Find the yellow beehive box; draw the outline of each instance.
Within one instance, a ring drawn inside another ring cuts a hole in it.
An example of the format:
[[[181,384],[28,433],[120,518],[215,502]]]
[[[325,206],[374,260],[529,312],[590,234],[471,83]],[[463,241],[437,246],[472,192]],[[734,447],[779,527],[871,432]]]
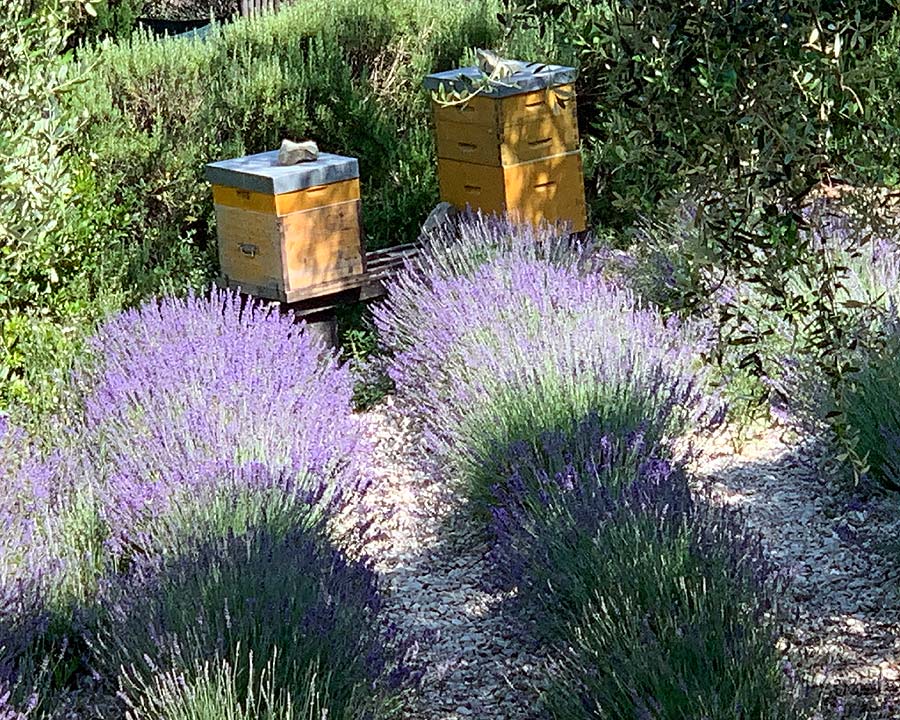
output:
[[[487,165],[510,165],[577,150],[579,142],[573,86],[569,84],[500,98],[476,96],[462,104],[444,105],[433,102],[438,157]]]
[[[365,272],[365,258],[360,225],[360,190],[357,159],[324,153],[315,161],[285,167],[277,164],[277,150],[210,164],[206,168],[207,179],[212,183],[217,225],[219,257],[224,283],[256,296],[286,302],[293,302],[316,294],[317,286]]]
[[[551,65],[527,65],[518,72],[495,82],[484,83],[485,75],[477,68],[463,68],[427,76],[424,87],[455,99],[449,103],[434,98],[433,105],[441,198],[460,208],[468,206],[489,213],[507,213],[523,221],[565,223],[575,232],[586,228],[586,210],[574,91],[575,69]]]
[[[477,165],[439,157],[438,164],[441,198],[459,208],[469,206],[487,213],[507,214],[522,221],[558,223],[568,223],[572,230],[577,232],[586,229],[586,212],[581,158],[579,152],[574,151],[515,165],[501,166]]]

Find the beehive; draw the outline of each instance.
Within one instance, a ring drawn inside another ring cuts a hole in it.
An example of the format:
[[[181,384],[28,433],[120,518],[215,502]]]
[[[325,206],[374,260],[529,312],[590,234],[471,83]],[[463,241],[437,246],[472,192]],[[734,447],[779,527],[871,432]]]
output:
[[[206,168],[206,177],[212,184],[217,224],[219,258],[224,283],[256,296],[290,303],[317,294],[318,289],[334,281],[365,272],[365,257],[360,228],[360,190],[357,159],[324,153],[315,161],[289,166],[277,166],[277,150],[209,164]]]
[[[441,198],[459,208],[469,206],[490,213],[507,213],[529,222],[566,222],[575,232],[586,228],[586,212],[574,89],[575,69],[563,66],[541,65],[505,78],[476,93],[471,90],[483,76],[478,68],[463,68],[426,76],[426,89],[453,91],[464,100],[447,105],[434,100],[432,106],[435,128]]]

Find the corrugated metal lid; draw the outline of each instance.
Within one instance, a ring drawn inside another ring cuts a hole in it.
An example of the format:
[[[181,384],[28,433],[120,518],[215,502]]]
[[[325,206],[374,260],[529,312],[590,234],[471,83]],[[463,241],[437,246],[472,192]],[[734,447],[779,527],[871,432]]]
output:
[[[358,160],[354,158],[321,152],[317,160],[288,166],[277,165],[278,150],[211,163],[206,166],[206,177],[209,183],[275,195],[359,177]]]
[[[573,67],[535,63],[528,63],[523,70],[495,81],[491,81],[490,86],[480,93],[494,97],[504,97],[571,83],[575,81],[578,71]],[[447,90],[464,93],[471,92],[476,85],[487,77],[479,67],[472,66],[431,74],[425,77],[423,84],[426,89],[435,91],[443,87]]]

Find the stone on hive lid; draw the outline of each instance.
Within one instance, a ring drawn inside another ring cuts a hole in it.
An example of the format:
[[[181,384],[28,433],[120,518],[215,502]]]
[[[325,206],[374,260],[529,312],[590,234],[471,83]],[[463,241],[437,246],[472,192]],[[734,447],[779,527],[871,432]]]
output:
[[[481,51],[479,62],[487,68],[491,66],[490,62],[493,58],[500,62],[501,73],[505,67],[511,73],[490,82],[481,92],[492,97],[505,97],[572,83],[577,79],[577,70],[573,67],[535,63],[528,63],[500,58],[490,51]],[[428,91],[437,91],[443,89],[449,92],[468,93],[483,83],[491,75],[476,65],[427,75],[422,83]]]
[[[244,190],[275,195],[304,189],[315,186],[329,184],[359,177],[358,159],[327,153],[320,153],[316,160],[288,166],[278,164],[278,150],[211,163],[206,166],[206,179],[212,184],[238,188]]]
[[[319,155],[319,150],[317,144],[313,141],[306,141],[298,143],[284,138],[281,145],[278,156],[278,161],[279,165],[292,165],[317,159]]]

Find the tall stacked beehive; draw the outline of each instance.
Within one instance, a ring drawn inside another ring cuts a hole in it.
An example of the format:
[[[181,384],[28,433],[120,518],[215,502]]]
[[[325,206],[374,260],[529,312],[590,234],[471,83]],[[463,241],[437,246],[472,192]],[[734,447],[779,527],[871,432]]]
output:
[[[574,68],[551,65],[532,66],[493,82],[484,82],[484,73],[477,67],[463,68],[426,76],[425,85],[435,96],[432,105],[435,124],[441,199],[461,209],[467,206],[489,213],[508,213],[521,221],[567,223],[574,232],[586,228],[585,198],[576,114],[574,83],[576,72]]]

